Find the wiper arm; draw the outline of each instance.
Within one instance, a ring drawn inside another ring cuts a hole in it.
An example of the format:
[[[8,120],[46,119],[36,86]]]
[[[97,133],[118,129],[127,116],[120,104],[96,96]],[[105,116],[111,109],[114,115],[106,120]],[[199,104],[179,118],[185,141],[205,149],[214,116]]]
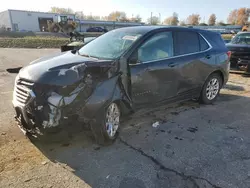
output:
[[[99,58],[92,56],[91,56],[87,54],[80,54],[79,52],[79,55],[90,58],[95,59],[97,59],[98,61]]]

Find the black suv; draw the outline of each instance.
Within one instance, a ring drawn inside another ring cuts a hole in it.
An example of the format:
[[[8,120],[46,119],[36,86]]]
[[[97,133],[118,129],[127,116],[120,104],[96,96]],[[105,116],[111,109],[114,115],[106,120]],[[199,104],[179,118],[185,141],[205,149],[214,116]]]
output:
[[[88,32],[104,32],[104,33],[109,31],[105,28],[99,27],[92,27],[90,28],[89,28],[85,31]]]
[[[227,48],[231,51],[231,56],[230,60],[231,64],[231,68],[232,70],[241,71],[245,72],[250,73],[250,32],[239,32],[231,41],[231,42],[226,44]]]
[[[138,26],[138,27],[123,28],[111,31],[97,38],[80,49],[38,59],[21,69],[16,79],[13,97],[13,102],[16,112],[16,119],[22,124],[22,128],[26,131],[34,131],[39,130],[39,134],[45,130],[60,127],[66,123],[73,127],[73,120],[77,120],[90,126],[96,139],[99,143],[110,142],[115,139],[120,125],[120,118],[125,114],[147,106],[192,99],[196,99],[205,104],[213,103],[216,99],[222,86],[227,82],[228,78],[230,65],[229,60],[230,52],[228,52],[224,42],[219,34],[209,31],[179,27]]]

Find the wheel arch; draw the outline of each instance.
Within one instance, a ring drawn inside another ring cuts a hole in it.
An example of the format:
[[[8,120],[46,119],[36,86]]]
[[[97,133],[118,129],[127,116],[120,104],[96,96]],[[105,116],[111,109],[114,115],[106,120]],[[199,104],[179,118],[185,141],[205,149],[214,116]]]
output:
[[[222,80],[222,85],[224,85],[225,79],[223,72],[220,70],[216,70],[212,72],[207,76],[206,81],[212,74],[216,74],[220,76]]]
[[[121,114],[121,116],[124,116],[130,113],[132,110],[130,106],[129,102],[124,99],[116,99],[111,102],[112,103],[116,103],[118,106],[120,110]]]

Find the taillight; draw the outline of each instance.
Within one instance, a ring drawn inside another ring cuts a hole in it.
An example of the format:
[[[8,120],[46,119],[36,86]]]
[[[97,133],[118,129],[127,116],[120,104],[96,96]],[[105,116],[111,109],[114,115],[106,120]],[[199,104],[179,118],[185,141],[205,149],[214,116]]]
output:
[[[229,60],[230,58],[232,53],[233,52],[229,51],[227,53]]]

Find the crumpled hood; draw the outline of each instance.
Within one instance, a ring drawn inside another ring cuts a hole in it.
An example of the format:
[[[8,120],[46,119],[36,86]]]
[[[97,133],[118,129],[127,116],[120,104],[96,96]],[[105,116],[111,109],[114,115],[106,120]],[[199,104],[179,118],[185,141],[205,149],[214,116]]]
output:
[[[65,86],[65,85],[69,85],[74,83],[80,79],[79,75],[75,74],[75,71],[69,69],[77,65],[85,65],[82,67],[93,66],[102,66],[106,67],[111,66],[112,61],[108,60],[97,60],[90,58],[84,57],[77,54],[73,54],[70,50],[68,52],[56,54],[49,56],[43,57],[32,62],[28,65],[20,70],[19,74],[19,78],[25,79],[36,83]]]

